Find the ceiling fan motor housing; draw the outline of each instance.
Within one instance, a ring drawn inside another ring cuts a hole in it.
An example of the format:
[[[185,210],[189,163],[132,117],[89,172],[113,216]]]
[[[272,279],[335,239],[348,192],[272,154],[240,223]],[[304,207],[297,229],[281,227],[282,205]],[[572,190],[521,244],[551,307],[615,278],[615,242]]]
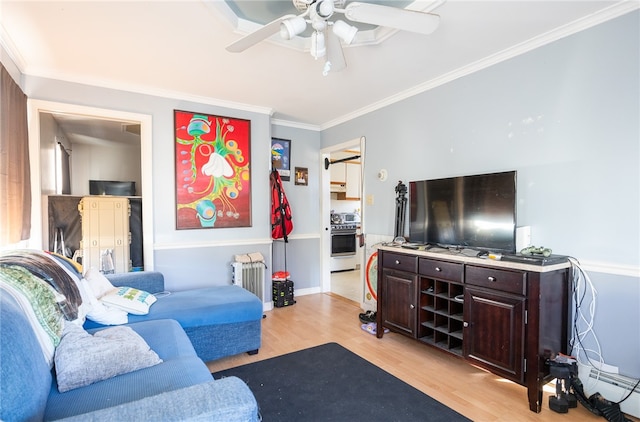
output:
[[[318,2],[318,0],[292,0],[294,6],[297,10],[301,12],[305,12],[309,7],[311,5]],[[328,0],[332,2],[335,8],[342,8],[345,4],[346,0],[332,0],[334,1]]]

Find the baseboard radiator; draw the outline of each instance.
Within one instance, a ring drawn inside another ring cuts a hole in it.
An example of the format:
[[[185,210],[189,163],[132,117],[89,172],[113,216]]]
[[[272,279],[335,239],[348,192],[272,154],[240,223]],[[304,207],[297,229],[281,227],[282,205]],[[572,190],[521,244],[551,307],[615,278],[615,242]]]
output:
[[[232,263],[233,273],[233,283],[240,286],[253,293],[262,301],[264,302],[264,290],[266,266],[263,256],[259,253],[250,253],[252,254],[238,255],[235,256],[235,262]]]
[[[637,381],[619,374],[610,374],[591,367],[586,365],[579,365],[579,377],[583,385],[585,392],[588,396],[598,392],[605,398],[612,402],[618,402],[628,395],[634,387]],[[620,403],[620,409],[625,413],[640,418],[640,390],[636,389],[624,402]]]

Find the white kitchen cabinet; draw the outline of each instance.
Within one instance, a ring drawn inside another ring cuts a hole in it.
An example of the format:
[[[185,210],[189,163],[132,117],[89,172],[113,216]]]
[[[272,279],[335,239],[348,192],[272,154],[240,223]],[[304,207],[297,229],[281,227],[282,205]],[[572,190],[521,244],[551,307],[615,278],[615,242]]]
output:
[[[346,165],[343,161],[342,163],[335,163],[330,166],[330,191],[339,193],[344,194],[346,191]]]
[[[330,177],[331,183],[338,184],[346,184],[346,162],[337,163],[331,164],[330,169]]]
[[[346,190],[344,199],[349,200],[359,200],[361,195],[361,163],[346,163]]]

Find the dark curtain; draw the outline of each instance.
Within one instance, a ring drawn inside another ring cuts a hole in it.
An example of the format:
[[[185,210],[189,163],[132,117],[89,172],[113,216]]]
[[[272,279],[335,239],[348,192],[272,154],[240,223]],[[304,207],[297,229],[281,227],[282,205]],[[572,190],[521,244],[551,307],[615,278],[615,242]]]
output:
[[[13,79],[4,66],[0,62],[0,210],[0,246],[17,243],[30,237],[31,225],[31,193],[27,113],[27,97]]]
[[[59,190],[57,193],[62,194],[71,194],[70,185],[70,155],[64,147],[59,141],[57,147],[59,151],[60,157],[60,161],[57,165],[61,165],[61,174],[62,178],[61,182],[61,186],[57,186],[56,189]]]

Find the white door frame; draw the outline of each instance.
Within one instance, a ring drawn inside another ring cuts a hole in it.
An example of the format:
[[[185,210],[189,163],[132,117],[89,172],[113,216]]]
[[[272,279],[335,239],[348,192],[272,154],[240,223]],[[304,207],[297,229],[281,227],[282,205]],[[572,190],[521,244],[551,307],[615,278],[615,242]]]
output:
[[[125,121],[133,123],[139,123],[141,127],[141,180],[144,266],[145,270],[154,270],[154,244],[152,163],[152,116],[115,110],[89,107],[72,104],[28,99],[29,143],[31,179],[32,213],[31,222],[32,226],[29,248],[40,249],[49,242],[44,239],[49,236],[45,229],[47,225],[46,217],[43,211],[47,199],[42,195],[41,186],[40,138],[40,113],[58,113],[79,115],[99,119]]]
[[[365,216],[362,198],[365,197],[364,181],[365,167],[365,136],[321,149],[320,153],[321,195],[321,246],[320,250],[321,274],[321,292],[331,292],[331,279],[330,262],[331,248],[330,225],[331,198],[330,193],[330,170],[325,168],[325,159],[329,160],[331,153],[355,147],[360,147],[361,163],[360,191],[361,213],[361,232],[365,234]],[[364,262],[360,262],[362,291],[360,301],[362,306],[364,299]],[[367,258],[362,253],[363,261]]]

